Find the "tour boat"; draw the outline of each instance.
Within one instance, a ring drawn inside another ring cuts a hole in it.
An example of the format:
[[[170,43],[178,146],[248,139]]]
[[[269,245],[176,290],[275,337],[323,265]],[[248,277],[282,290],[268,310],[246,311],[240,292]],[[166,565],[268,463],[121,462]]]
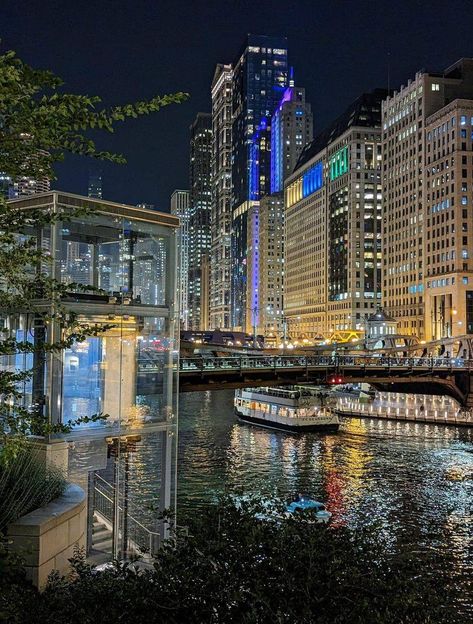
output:
[[[302,389],[294,389],[262,387],[236,390],[234,402],[236,415],[244,422],[270,428],[279,429],[293,432],[308,431],[337,431],[340,425],[338,416],[327,407],[319,406],[317,399],[311,392],[306,392]]]

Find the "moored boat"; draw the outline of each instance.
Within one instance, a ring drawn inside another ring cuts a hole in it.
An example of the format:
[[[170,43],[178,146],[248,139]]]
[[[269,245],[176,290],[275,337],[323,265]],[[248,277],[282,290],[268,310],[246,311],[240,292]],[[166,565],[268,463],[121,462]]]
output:
[[[317,399],[312,393],[297,389],[262,387],[260,388],[247,388],[235,391],[234,405],[237,416],[244,422],[265,427],[295,432],[302,431],[337,431],[340,423],[337,415],[328,408],[318,405]]]

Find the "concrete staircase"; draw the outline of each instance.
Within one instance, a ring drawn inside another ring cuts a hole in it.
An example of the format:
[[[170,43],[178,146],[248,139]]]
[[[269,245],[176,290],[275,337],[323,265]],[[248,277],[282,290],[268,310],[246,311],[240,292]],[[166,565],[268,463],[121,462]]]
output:
[[[87,559],[88,563],[94,566],[103,564],[111,560],[112,546],[112,530],[94,513],[92,533],[92,547]]]

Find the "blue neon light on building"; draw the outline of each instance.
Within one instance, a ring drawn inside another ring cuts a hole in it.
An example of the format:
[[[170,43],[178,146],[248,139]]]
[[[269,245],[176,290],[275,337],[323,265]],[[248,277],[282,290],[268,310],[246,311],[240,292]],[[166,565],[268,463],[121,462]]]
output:
[[[304,172],[302,178],[302,197],[304,198],[310,195],[320,189],[323,185],[323,167],[322,162],[318,162]]]
[[[294,87],[289,87],[284,90],[282,98],[272,118],[271,123],[271,171],[270,188],[272,194],[282,190],[284,181],[284,129],[281,117],[284,104],[293,100],[294,96]]]
[[[263,133],[267,133],[268,129],[267,119],[263,117],[251,141],[249,161],[249,199],[256,201],[260,199],[260,143]]]
[[[258,138],[254,138],[252,142],[250,149],[249,176],[249,200],[259,200],[259,145]]]

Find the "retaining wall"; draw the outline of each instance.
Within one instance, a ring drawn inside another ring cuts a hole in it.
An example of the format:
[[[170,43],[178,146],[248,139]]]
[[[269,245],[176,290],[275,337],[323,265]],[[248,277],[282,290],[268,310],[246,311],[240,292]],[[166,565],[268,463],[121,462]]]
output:
[[[75,544],[84,548],[86,541],[86,497],[84,491],[78,485],[69,485],[64,494],[47,505],[31,512],[20,518],[8,527],[8,537],[11,542],[10,549],[24,557],[27,575],[37,587],[41,588],[45,585],[48,576],[53,570],[57,570],[62,574],[67,574],[71,569],[68,559],[72,557]]]

